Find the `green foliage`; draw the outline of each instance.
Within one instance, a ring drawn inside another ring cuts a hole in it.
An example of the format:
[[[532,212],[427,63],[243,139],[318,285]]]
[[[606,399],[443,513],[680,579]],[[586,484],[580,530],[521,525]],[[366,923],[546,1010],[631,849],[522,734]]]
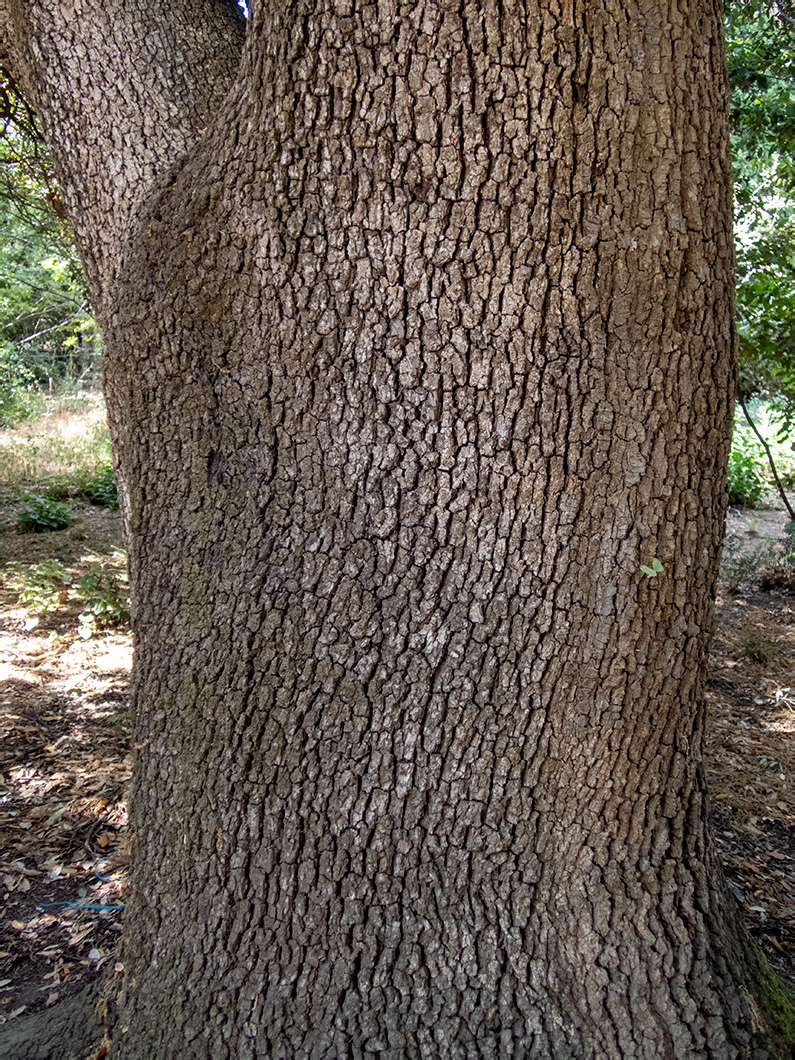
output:
[[[15,562],[10,563],[5,572],[5,578],[19,591],[19,602],[25,605],[28,614],[25,624],[26,629],[35,628],[41,615],[53,609],[57,604],[65,600],[71,578],[59,560],[52,559],[30,566]]]
[[[766,494],[775,489],[775,482],[769,459],[739,405],[736,411],[734,433],[731,437],[731,450],[728,463],[728,492],[730,505],[743,508],[760,508]],[[795,478],[795,456],[792,445],[776,437],[776,432],[780,425],[780,412],[775,401],[762,401],[755,399],[746,399],[745,404],[775,462],[779,480],[786,486]]]
[[[738,406],[736,411],[728,470],[729,503],[733,506],[755,508],[761,505],[766,494],[775,487],[770,465],[766,453],[752,429],[744,413]],[[795,456],[793,446],[776,437],[778,409],[775,402],[770,400],[746,399],[745,404],[756,426],[769,448],[776,465],[779,478],[786,484],[795,473]]]
[[[640,570],[650,578],[656,578],[659,574],[663,572],[663,566],[660,560],[655,557],[652,561],[651,566],[641,565]]]
[[[0,342],[12,345],[17,360],[30,371],[39,383],[49,385],[93,371],[97,364],[98,348],[95,325],[91,315],[83,271],[64,218],[46,151],[33,136],[9,130],[0,139]]]
[[[36,414],[41,404],[35,390],[35,376],[24,364],[12,346],[8,344],[0,344],[0,427],[11,426]]]
[[[83,275],[77,258],[67,251],[57,255],[45,237],[26,230],[16,215],[0,208],[0,341],[13,347],[18,362],[23,364],[40,384],[50,385],[66,379],[79,377],[96,366],[98,352],[95,331],[83,285]]]
[[[81,468],[71,473],[62,473],[48,476],[43,483],[43,492],[49,497],[56,499],[79,498],[109,509],[118,509],[118,495],[114,472],[111,460],[107,458],[89,466]]]
[[[112,462],[108,459],[106,462],[83,470],[76,476],[78,484],[77,495],[104,507],[114,509],[118,508],[118,493]]]
[[[103,560],[91,563],[87,572],[81,575],[67,570],[58,559],[50,559],[34,565],[11,562],[4,573],[5,578],[19,592],[19,602],[25,605],[27,613],[25,628],[30,630],[37,626],[41,615],[54,610],[60,604],[64,604],[76,595],[85,610],[79,615],[78,635],[87,640],[99,629],[127,624],[130,619],[128,588],[111,564]],[[118,550],[113,556],[121,559],[125,554]]]
[[[729,505],[753,508],[759,507],[767,489],[767,483],[762,464],[764,457],[760,446],[735,430],[728,466]]]
[[[727,9],[727,54],[731,87],[732,160],[735,183],[735,228],[737,252],[737,312],[741,392],[746,395],[764,390],[777,396],[780,427],[786,432],[795,419],[795,16],[787,2],[748,3],[734,1]]]
[[[734,0],[727,5],[726,16],[727,59],[731,89],[731,123],[734,148],[744,162],[755,161],[763,165],[775,161],[781,179],[792,181],[795,173],[785,157],[773,159],[774,155],[792,155],[795,150],[795,105],[793,101],[793,85],[795,81],[795,19],[786,6],[777,0]],[[754,198],[746,179],[750,170],[744,169],[738,176],[738,196],[743,203]]]
[[[128,589],[121,582],[112,568],[102,562],[81,578],[77,584],[77,591],[86,603],[86,611],[80,615],[80,635],[85,638],[90,637],[96,629],[129,623],[130,618]]]
[[[32,493],[21,496],[21,504],[17,511],[17,523],[22,530],[36,532],[50,532],[63,529],[69,525],[73,517],[73,510],[70,504]]]

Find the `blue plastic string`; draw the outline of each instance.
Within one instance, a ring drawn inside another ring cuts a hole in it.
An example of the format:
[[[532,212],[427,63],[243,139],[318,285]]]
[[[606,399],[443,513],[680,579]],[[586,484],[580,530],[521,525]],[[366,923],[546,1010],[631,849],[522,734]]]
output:
[[[40,903],[38,907],[61,906],[65,906],[76,909],[88,909],[109,910],[122,909],[126,907],[123,904],[115,905],[85,904],[77,902],[64,901],[60,902]]]

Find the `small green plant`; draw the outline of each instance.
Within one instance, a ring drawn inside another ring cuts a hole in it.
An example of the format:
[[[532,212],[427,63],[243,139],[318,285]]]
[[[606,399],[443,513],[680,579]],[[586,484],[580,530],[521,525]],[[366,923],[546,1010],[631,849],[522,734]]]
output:
[[[118,509],[118,496],[115,478],[111,460],[107,459],[98,463],[84,468],[72,473],[61,473],[48,476],[44,484],[44,492],[48,497],[61,500],[73,498],[80,498],[109,509]]]
[[[130,619],[129,596],[126,584],[120,579],[111,565],[103,560],[92,564],[88,572],[79,577],[66,569],[60,561],[53,559],[29,566],[21,563],[10,563],[4,572],[4,577],[19,593],[19,602],[25,605],[28,614],[25,623],[26,630],[37,627],[41,615],[68,601],[75,594],[80,598],[85,608],[79,617],[78,633],[84,639],[89,639],[98,629],[126,624]],[[118,551],[113,554],[120,558],[125,553]]]
[[[98,567],[82,577],[77,584],[77,591],[88,607],[80,616],[79,634],[86,640],[99,628],[124,624],[130,621],[129,600],[128,591],[111,568],[101,562]]]
[[[650,578],[656,578],[664,569],[660,560],[656,557],[652,560],[651,567],[643,565],[641,565],[640,570]]]
[[[73,511],[70,504],[54,500],[38,494],[29,493],[22,495],[20,506],[17,511],[17,524],[23,531],[42,532],[52,532],[66,528],[71,523],[73,516]]]
[[[735,430],[728,466],[729,505],[753,508],[759,507],[767,489],[767,482],[761,461],[763,457],[754,445],[739,432]]]
[[[111,461],[109,459],[105,462],[83,470],[78,476],[79,487],[78,494],[88,500],[107,508],[114,509],[118,508],[118,495],[115,477]]]
[[[40,616],[66,600],[72,579],[70,575],[58,560],[52,559],[30,566],[14,562],[10,564],[4,573],[6,578],[19,592],[19,602],[25,606],[27,613],[25,628],[29,630],[35,628],[38,624]]]

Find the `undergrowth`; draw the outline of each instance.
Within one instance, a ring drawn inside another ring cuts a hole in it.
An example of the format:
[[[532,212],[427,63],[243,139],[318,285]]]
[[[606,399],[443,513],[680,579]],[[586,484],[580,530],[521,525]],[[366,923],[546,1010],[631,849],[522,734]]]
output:
[[[67,527],[71,522],[74,514],[71,505],[65,502],[60,502],[38,494],[28,493],[21,496],[19,506],[17,510],[17,525],[21,530],[40,533],[56,531]]]
[[[40,415],[43,407],[43,397],[36,388],[35,376],[21,361],[17,352],[9,344],[3,343],[0,346],[0,427],[8,427]]]
[[[78,602],[82,610],[77,619],[77,633],[84,639],[88,639],[99,629],[126,625],[130,619],[128,586],[124,577],[117,565],[127,558],[121,550],[113,550],[114,563],[98,557],[90,560],[86,565],[68,569],[58,559],[50,559],[32,565],[16,562],[9,563],[2,575],[6,583],[17,591],[19,601],[26,609],[25,629],[30,630],[37,626],[42,616],[72,602]]]
[[[82,497],[111,507],[109,480],[112,476],[110,439],[103,400],[99,394],[63,394],[58,395],[40,395],[44,409],[42,416],[0,430],[0,480],[5,488],[14,491],[30,489],[35,486],[35,492],[56,499]]]
[[[725,539],[720,569],[720,577],[725,589],[733,594],[755,583],[764,589],[784,589],[795,592],[795,523],[791,522],[786,524],[784,537],[780,539],[763,539],[753,550],[744,551],[742,537],[730,533]]]
[[[763,447],[754,434],[743,413],[738,408],[735,418],[728,468],[729,505],[751,508],[760,507],[766,495],[774,486],[772,472]],[[779,425],[771,415],[769,403],[757,400],[749,400],[747,404],[755,422],[765,438],[775,462],[779,477],[787,489],[791,488],[795,477],[795,457],[791,443],[779,437]]]
[[[53,499],[82,499],[106,508],[114,509],[118,508],[118,493],[112,463],[108,454],[107,459],[74,472],[50,475],[42,482],[42,489],[46,496]]]

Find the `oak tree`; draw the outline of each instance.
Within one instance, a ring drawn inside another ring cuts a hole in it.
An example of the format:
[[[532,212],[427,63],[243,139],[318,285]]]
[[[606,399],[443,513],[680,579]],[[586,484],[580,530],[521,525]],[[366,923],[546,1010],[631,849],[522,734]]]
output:
[[[738,928],[709,840],[702,764],[703,678],[723,521],[732,375],[732,256],[724,58],[718,0],[260,0],[246,22],[230,0],[0,0],[1,60],[35,109],[57,169],[103,332],[106,392],[128,527],[135,630],[134,884],[125,927],[123,988],[110,1036],[112,1057],[274,1057],[760,1058],[782,1055],[766,971]]]

